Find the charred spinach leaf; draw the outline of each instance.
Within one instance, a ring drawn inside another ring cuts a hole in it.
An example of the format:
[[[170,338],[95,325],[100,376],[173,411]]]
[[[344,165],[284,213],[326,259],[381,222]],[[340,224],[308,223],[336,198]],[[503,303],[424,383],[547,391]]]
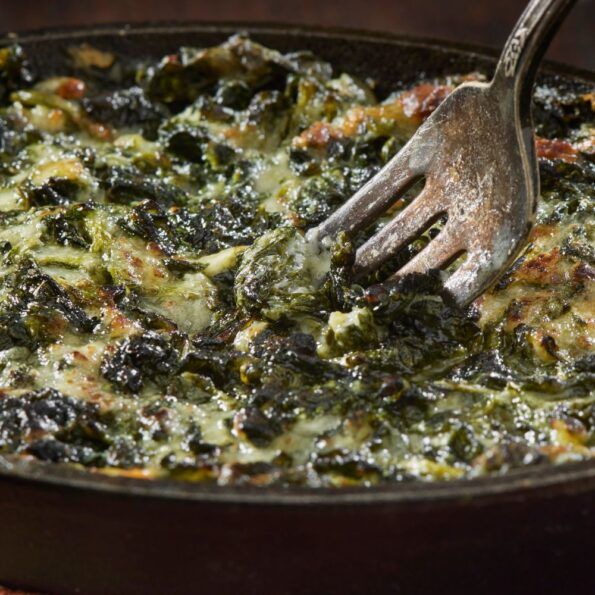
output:
[[[176,350],[166,338],[154,332],[149,332],[141,335],[136,335],[117,344],[112,352],[107,350],[101,365],[101,373],[107,379],[123,390],[136,394],[148,380],[161,384],[177,370],[179,365],[179,356]]]
[[[55,462],[70,462],[99,465],[106,464],[102,454],[106,450],[108,439],[105,425],[97,405],[66,396],[54,389],[48,388],[31,392],[15,397],[0,398],[0,446],[10,452],[26,452],[40,459]]]
[[[148,199],[165,206],[170,206],[174,204],[184,204],[187,200],[186,194],[181,188],[167,183],[155,176],[151,176],[134,168],[109,167],[104,172],[99,172],[102,186],[106,193],[106,197],[108,201],[119,204],[127,204]]]
[[[24,87],[28,86],[33,83],[34,78],[23,50],[20,45],[14,45],[0,48],[0,104],[4,104],[8,100],[10,93]]]
[[[88,249],[93,241],[88,231],[85,226],[85,218],[88,213],[92,211],[92,206],[88,205],[77,205],[70,209],[61,211],[51,214],[44,218],[45,225],[47,234],[52,240],[61,245],[78,247]]]
[[[76,201],[80,189],[80,185],[77,181],[64,178],[51,178],[41,186],[34,186],[24,189],[24,193],[30,205],[36,207],[54,205],[67,205]]]
[[[63,332],[65,326],[78,333],[92,333],[99,322],[96,318],[88,316],[84,310],[63,287],[50,276],[44,273],[33,263],[29,262],[22,265],[12,276],[12,289],[2,305],[3,312],[8,329],[8,334],[17,340],[16,344],[23,344],[25,332],[34,342],[44,344],[53,340]]]
[[[157,136],[157,130],[161,122],[168,116],[168,112],[162,105],[150,101],[144,90],[139,87],[134,86],[127,89],[117,90],[101,93],[85,98],[82,102],[83,109],[93,120],[107,124],[117,128],[127,128],[135,126],[140,126],[146,139],[154,140]]]

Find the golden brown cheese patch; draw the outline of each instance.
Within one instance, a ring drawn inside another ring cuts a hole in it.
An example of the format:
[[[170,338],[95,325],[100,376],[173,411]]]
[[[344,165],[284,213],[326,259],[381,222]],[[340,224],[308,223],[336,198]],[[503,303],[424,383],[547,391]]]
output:
[[[541,253],[532,258],[526,259],[517,270],[514,276],[515,280],[537,285],[556,285],[567,281],[566,276],[561,273],[560,266],[560,249],[557,247],[549,252]]]
[[[549,139],[538,137],[536,139],[536,150],[538,158],[543,158],[551,160],[561,160],[570,163],[575,163],[579,155],[577,150],[568,140],[553,139]]]
[[[343,138],[352,138],[369,130],[378,131],[388,135],[394,134],[400,131],[411,134],[438,106],[452,92],[453,87],[449,85],[437,85],[429,83],[422,83],[402,93],[391,102],[372,106],[357,106],[347,111],[343,117],[332,123],[317,121],[292,140],[292,147],[299,149],[314,148],[318,149],[323,148],[332,140]]]

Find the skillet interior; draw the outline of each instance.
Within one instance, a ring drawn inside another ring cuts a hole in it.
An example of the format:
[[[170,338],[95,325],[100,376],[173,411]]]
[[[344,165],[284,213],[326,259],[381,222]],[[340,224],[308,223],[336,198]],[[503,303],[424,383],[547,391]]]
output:
[[[0,511],[12,508],[16,512],[24,501],[28,512],[5,526],[4,535],[16,535],[33,529],[36,520],[45,523],[41,509],[30,517],[37,496],[45,498],[51,512],[63,508],[62,513],[72,519],[60,526],[55,519],[44,525],[46,532],[59,531],[61,538],[74,531],[72,518],[81,519],[86,510],[96,512],[104,502],[114,521],[133,506],[137,512],[130,516],[137,525],[145,514],[172,515],[174,532],[191,507],[201,502],[207,507],[214,506],[221,515],[223,504],[233,504],[233,514],[237,516],[240,503],[256,505],[266,515],[250,522],[259,522],[280,505],[310,506],[312,531],[303,529],[310,539],[325,528],[320,514],[330,505],[341,504],[348,515],[365,503],[368,513],[374,506],[376,518],[362,534],[363,543],[379,531],[388,513],[399,527],[412,528],[403,520],[408,510],[415,516],[434,511],[425,522],[456,510],[451,522],[473,524],[472,516],[484,507],[504,507],[515,502],[545,514],[556,497],[560,506],[570,506],[562,523],[566,530],[574,531],[579,516],[591,507],[595,485],[595,462],[556,467],[534,468],[500,477],[433,484],[397,484],[374,489],[320,490],[267,488],[263,489],[222,488],[166,482],[147,482],[123,478],[111,478],[38,462],[23,462],[2,456],[0,465]],[[364,33],[293,28],[265,25],[227,24],[223,25],[176,25],[103,28],[18,35],[18,40],[26,49],[36,69],[48,75],[66,71],[67,46],[85,41],[97,47],[131,57],[156,57],[173,51],[181,45],[210,45],[218,43],[237,30],[247,30],[259,42],[283,51],[309,49],[336,67],[378,80],[380,95],[418,78],[421,64],[426,75],[480,70],[489,73],[495,61],[485,50],[435,42]],[[66,593],[83,584],[86,592],[106,592],[105,576],[123,576],[122,592],[151,592],[155,585],[134,572],[128,577],[121,575],[129,566],[123,562],[98,581],[94,574],[76,573],[72,579],[48,571],[49,560],[43,561],[43,549],[48,543],[35,537],[32,542],[33,557],[28,560],[18,558],[26,549],[9,559],[3,554],[13,551],[8,543],[0,545],[5,562],[0,562],[0,579],[30,587],[58,589]],[[549,64],[545,77],[550,81],[571,86],[595,80],[595,75]],[[417,546],[419,555],[428,553],[430,535],[426,532]],[[124,526],[118,521],[101,539],[113,538]],[[366,582],[390,570],[382,565],[375,575],[362,574]],[[399,568],[399,584],[410,584],[403,566]],[[190,577],[185,569],[173,584],[183,585]],[[246,584],[249,592],[261,577],[257,573]],[[326,528],[337,527],[347,519],[334,518]],[[510,517],[517,522],[524,517],[520,508]],[[297,520],[285,530],[290,534],[300,528]],[[165,567],[162,574],[175,569],[179,562]],[[135,590],[141,584],[152,585],[147,591]],[[238,585],[226,579],[214,585]],[[355,587],[370,583],[359,583],[352,578],[350,584]],[[98,554],[84,548],[82,556]],[[535,521],[539,524],[545,520],[536,513]],[[246,546],[251,545],[244,535],[240,541]],[[132,504],[144,496],[144,505]],[[120,496],[127,504],[114,502]],[[464,511],[476,510],[469,518]],[[148,576],[157,577],[147,568]],[[381,581],[379,589],[389,584]],[[392,506],[398,502],[399,512]]]
[[[9,34],[5,42],[16,39],[25,48],[35,70],[48,76],[66,72],[69,68],[67,48],[77,43],[90,42],[93,46],[130,58],[156,58],[175,51],[181,45],[207,46],[217,44],[239,30],[247,30],[255,40],[284,52],[307,49],[331,63],[339,71],[349,71],[363,78],[372,77],[378,84],[377,90],[380,97],[417,80],[421,76],[430,76],[476,70],[489,74],[494,64],[495,51],[429,40],[411,39],[381,34],[295,27],[289,28],[278,25],[252,25],[241,23],[218,25],[184,25],[108,26],[88,29]],[[374,494],[393,494],[396,500],[413,498],[454,497],[471,493],[477,495],[490,493],[492,484],[495,492],[517,489],[520,481],[525,486],[528,479],[535,487],[569,480],[566,469],[546,468],[514,472],[505,477],[478,481],[472,480],[452,481],[442,489],[439,484],[430,486],[423,484],[412,486],[395,485],[385,488],[343,490],[339,499],[343,500],[348,493],[360,501],[372,499]],[[159,493],[195,499],[212,491],[196,484],[187,489],[174,482],[139,482],[125,478],[115,480],[35,462],[22,463],[6,456],[2,473],[34,477],[38,481],[48,480],[109,489],[131,489],[138,493]],[[547,63],[542,76],[542,80],[567,87],[580,86],[595,80],[594,74],[559,65]],[[308,498],[309,490],[268,488],[259,490],[250,497],[259,499],[258,494],[267,499]],[[595,463],[588,462],[575,466],[588,476],[595,473]],[[217,494],[235,494],[241,499],[245,489],[215,488]],[[337,494],[331,489],[324,498],[335,502]]]

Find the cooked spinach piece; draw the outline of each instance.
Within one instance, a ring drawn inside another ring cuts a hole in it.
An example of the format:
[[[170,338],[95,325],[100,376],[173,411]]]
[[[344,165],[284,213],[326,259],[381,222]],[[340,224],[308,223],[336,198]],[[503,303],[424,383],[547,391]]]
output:
[[[25,320],[18,311],[11,311],[0,314],[0,352],[15,347],[21,346],[33,349],[35,342]]]
[[[60,178],[51,178],[40,187],[34,187],[24,190],[24,192],[29,204],[34,207],[53,205],[66,205],[70,204],[76,200],[80,187],[76,181]]]
[[[48,237],[57,243],[66,246],[73,246],[87,249],[91,246],[92,240],[85,226],[85,216],[94,209],[92,206],[78,205],[73,208],[66,211],[62,211],[47,216],[44,221]]]
[[[30,342],[24,337],[29,336],[31,343],[44,344],[57,340],[67,329],[79,333],[92,333],[99,323],[98,319],[88,315],[66,290],[50,276],[44,273],[32,262],[25,262],[11,277],[9,294],[0,307],[6,326],[7,335],[4,340],[10,340],[16,345],[25,345]]]
[[[13,398],[4,398],[0,400],[0,445],[14,452],[24,452],[45,461],[81,463],[87,465],[101,465],[106,463],[101,453],[106,449],[106,430],[98,406],[68,397],[56,390],[49,388],[30,392]]]
[[[96,121],[111,125],[117,128],[123,128],[139,126],[147,139],[155,139],[157,135],[157,130],[161,122],[168,114],[167,110],[162,106],[149,100],[144,90],[139,87],[132,87],[127,89],[104,92],[83,99],[82,106],[89,117]]]
[[[99,172],[99,178],[107,200],[117,204],[127,204],[148,199],[156,202],[161,205],[169,206],[186,202],[186,193],[182,189],[167,183],[157,177],[148,175],[135,168],[128,168],[110,167],[103,172]]]
[[[34,78],[24,52],[22,48],[18,45],[12,45],[0,49],[0,105],[5,104],[9,97],[10,93],[19,89],[27,87],[33,82]]]
[[[101,372],[104,377],[119,387],[136,394],[147,381],[151,380],[158,383],[174,373],[178,368],[178,355],[167,339],[155,333],[150,333],[134,336],[117,345],[113,353],[107,352],[101,364]]]

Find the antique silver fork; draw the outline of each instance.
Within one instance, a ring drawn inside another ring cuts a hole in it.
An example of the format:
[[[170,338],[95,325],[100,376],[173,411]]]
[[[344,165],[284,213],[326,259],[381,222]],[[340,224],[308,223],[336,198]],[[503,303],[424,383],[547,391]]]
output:
[[[417,197],[356,251],[353,269],[355,279],[365,277],[445,215],[448,219],[439,234],[418,254],[390,278],[395,279],[411,273],[446,267],[465,254],[466,258],[444,283],[461,306],[468,304],[488,288],[511,263],[523,246],[533,223],[539,191],[539,181],[531,113],[531,94],[537,66],[551,39],[575,0],[531,0],[507,41],[490,83],[468,82],[461,85],[436,109],[395,157],[348,201],[314,231],[318,238],[332,237],[341,231],[351,234],[365,228],[386,211],[409,188],[423,177],[426,185]]]

